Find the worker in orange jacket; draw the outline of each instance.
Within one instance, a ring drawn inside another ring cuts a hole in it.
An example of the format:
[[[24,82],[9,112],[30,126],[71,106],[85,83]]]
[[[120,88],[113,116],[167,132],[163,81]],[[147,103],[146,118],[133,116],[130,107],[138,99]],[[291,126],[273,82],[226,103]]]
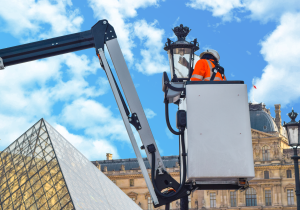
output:
[[[217,51],[212,49],[208,49],[207,51],[201,53],[200,55],[200,59],[196,64],[192,75],[190,80],[193,81],[226,81],[226,78],[224,74],[224,68],[219,65],[220,56],[219,55]]]

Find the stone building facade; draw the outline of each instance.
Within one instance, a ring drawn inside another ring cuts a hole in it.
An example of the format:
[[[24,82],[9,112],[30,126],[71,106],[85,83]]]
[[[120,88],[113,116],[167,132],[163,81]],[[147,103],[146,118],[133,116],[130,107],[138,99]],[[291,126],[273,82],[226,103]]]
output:
[[[224,190],[214,190],[194,191],[189,197],[189,205],[190,209],[247,209],[267,209],[271,210],[280,209],[296,209],[295,181],[294,176],[294,166],[291,158],[293,151],[289,148],[285,130],[281,124],[281,117],[280,104],[275,104],[275,118],[272,117],[269,109],[266,109],[264,104],[254,104],[250,103],[249,108],[252,132],[252,141],[255,170],[255,178],[250,181],[250,187],[246,191]],[[152,202],[147,187],[136,159],[125,159],[113,160],[111,154],[107,154],[107,160],[93,161],[94,164],[131,198],[144,210],[153,209]],[[167,170],[173,178],[179,181],[179,173],[178,156],[162,157]],[[179,199],[171,204],[171,209],[179,209]],[[144,161],[150,177],[150,165],[145,157]],[[157,209],[164,209],[163,206]]]

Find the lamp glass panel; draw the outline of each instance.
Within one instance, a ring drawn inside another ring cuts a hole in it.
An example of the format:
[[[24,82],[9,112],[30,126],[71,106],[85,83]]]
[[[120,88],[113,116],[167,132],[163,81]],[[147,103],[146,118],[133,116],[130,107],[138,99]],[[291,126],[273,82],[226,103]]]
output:
[[[178,78],[189,78],[190,64],[191,49],[189,48],[175,48],[174,50],[173,48],[174,66],[175,73],[177,77]]]
[[[290,125],[292,126],[287,126],[288,135],[289,145],[295,145],[295,146],[299,144],[298,141],[298,125],[292,125],[294,126]]]
[[[166,51],[168,52],[168,57],[170,66],[171,78],[173,78],[173,60],[171,52],[171,50]]]

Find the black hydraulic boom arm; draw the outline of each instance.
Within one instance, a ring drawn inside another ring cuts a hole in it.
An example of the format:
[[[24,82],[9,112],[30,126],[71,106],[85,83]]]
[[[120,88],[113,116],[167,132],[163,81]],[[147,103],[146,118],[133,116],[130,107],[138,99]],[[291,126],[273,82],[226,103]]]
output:
[[[97,49],[101,48],[103,49],[105,42],[117,37],[113,28],[108,22],[107,20],[101,20],[96,23],[90,30],[50,39],[35,42],[31,43],[3,49],[0,50],[0,57],[2,58],[4,67],[17,64],[35,60],[67,53],[95,47],[97,55],[98,53]]]

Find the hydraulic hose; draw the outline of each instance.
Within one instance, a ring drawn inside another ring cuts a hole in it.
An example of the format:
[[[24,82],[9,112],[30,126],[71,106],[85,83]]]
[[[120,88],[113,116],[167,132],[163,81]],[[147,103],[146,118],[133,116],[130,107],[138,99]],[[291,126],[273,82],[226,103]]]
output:
[[[161,193],[157,187],[155,182],[154,175],[155,177],[154,171],[155,173],[155,152],[152,153],[152,162],[151,177],[154,188],[157,194],[158,194],[163,197],[171,197],[175,195],[180,192],[180,191],[185,184],[186,176],[186,157],[185,148],[184,135],[182,132],[181,137],[182,146],[183,156],[183,181],[180,185],[176,192],[168,195]]]
[[[164,99],[165,107],[165,113],[166,123],[170,131],[175,135],[180,135],[184,133],[184,130],[180,131],[179,132],[174,130],[171,125],[169,119],[169,110],[168,108],[169,104],[166,97],[167,91],[165,93],[165,101]]]

